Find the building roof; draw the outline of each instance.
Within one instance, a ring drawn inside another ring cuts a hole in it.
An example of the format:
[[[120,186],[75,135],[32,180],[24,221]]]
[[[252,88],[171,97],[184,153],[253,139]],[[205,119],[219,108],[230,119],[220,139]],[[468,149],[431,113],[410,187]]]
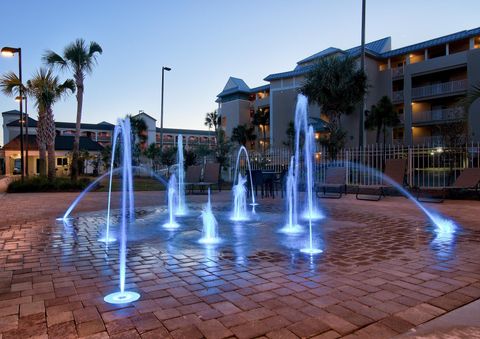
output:
[[[192,135],[211,136],[215,136],[215,132],[214,131],[200,130],[184,129],[168,128],[163,128],[163,133],[179,134]],[[161,128],[156,127],[156,132],[161,132]]]
[[[55,150],[62,151],[69,151],[73,149],[74,136],[55,136]],[[80,150],[93,151],[99,151],[103,150],[103,146],[97,142],[87,137],[80,137]],[[5,145],[4,148],[6,150],[20,150],[20,136],[17,136]],[[34,150],[38,150],[38,146],[36,140],[36,135],[28,135],[28,141],[29,149]]]
[[[81,129],[86,130],[113,130],[115,126],[107,122],[102,122],[97,124],[85,123],[81,123]],[[76,124],[72,122],[55,122],[55,128],[65,128],[74,129],[76,128]],[[37,120],[30,117],[28,119],[28,126],[33,128],[37,127]],[[12,127],[19,127],[20,125],[19,120],[14,120],[7,124],[7,126]],[[19,110],[11,110],[13,111],[4,112],[1,114],[19,114]]]
[[[472,37],[480,35],[480,27],[472,29],[462,31],[447,35],[429,40],[415,44],[396,49],[382,53],[382,58],[387,58],[400,55],[407,54],[414,51],[431,47],[447,43]]]
[[[261,91],[268,90],[270,87],[269,83],[258,87],[250,88],[241,78],[230,77],[221,93],[216,96],[220,98],[236,93],[240,93],[249,94]]]

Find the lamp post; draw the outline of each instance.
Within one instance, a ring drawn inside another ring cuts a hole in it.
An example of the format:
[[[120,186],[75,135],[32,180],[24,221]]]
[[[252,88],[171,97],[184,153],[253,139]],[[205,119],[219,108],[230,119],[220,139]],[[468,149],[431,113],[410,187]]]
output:
[[[25,141],[26,139],[25,146],[25,175],[28,179],[29,173],[29,157],[28,159],[29,153],[29,143],[28,136],[29,138],[28,125],[28,118],[29,120],[28,113],[28,104],[27,95],[23,95],[23,100],[25,100],[25,112],[24,116],[25,118],[24,122],[25,130]],[[21,96],[17,96],[19,97],[16,97],[16,101],[20,101]]]
[[[362,0],[362,20],[361,43],[361,66],[362,72],[365,72],[365,32],[366,0]],[[365,146],[366,139],[365,138],[365,121],[366,99],[364,94],[361,103],[361,111],[359,125],[359,146],[361,147]]]
[[[160,149],[162,153],[163,151],[163,117],[164,97],[164,72],[167,71],[171,71],[171,69],[172,68],[163,66],[162,69],[162,75],[161,94],[161,124],[160,129],[161,127],[160,138]]]
[[[19,92],[19,97],[23,99],[23,86],[22,77],[21,48],[3,47],[1,50],[1,55],[5,57],[13,57],[18,52],[19,68],[19,73],[18,75],[20,83]],[[20,120],[20,139],[21,169],[21,179],[23,183],[25,173],[24,168],[24,155],[23,132],[23,118],[24,120],[23,111],[23,100],[19,100]]]

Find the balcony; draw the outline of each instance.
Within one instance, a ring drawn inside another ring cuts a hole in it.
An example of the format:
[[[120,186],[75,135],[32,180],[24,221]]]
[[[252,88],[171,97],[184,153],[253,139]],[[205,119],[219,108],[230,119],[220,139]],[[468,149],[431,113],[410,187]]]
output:
[[[461,79],[463,80],[459,80],[442,83],[425,86],[412,88],[412,98],[414,99],[437,96],[454,94],[463,92],[467,90],[468,84],[466,79]]]
[[[392,102],[396,103],[405,101],[404,100],[404,91],[402,90],[398,91],[393,91],[392,96]]]
[[[403,77],[404,73],[404,67],[402,66],[398,67],[392,68],[391,69],[392,78],[396,78]]]
[[[465,118],[465,114],[464,110],[460,107],[455,107],[457,108],[442,109],[420,112],[416,112],[412,114],[412,119],[414,124],[416,123],[418,124],[434,122],[444,122],[460,120]]]
[[[441,136],[419,136],[415,137],[414,135],[413,140],[413,144],[418,145],[438,146],[442,146],[444,144],[443,137]]]

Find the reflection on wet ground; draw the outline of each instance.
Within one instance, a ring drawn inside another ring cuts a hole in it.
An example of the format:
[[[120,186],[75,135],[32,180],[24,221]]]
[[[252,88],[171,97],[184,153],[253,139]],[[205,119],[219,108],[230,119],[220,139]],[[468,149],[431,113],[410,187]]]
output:
[[[391,337],[480,297],[480,232],[459,227],[454,234],[437,234],[435,228],[421,217],[401,218],[379,211],[374,207],[348,210],[341,204],[324,205],[325,219],[313,223],[314,240],[323,253],[311,256],[299,252],[308,241],[307,222],[300,223],[306,232],[290,235],[277,232],[285,225],[283,200],[263,201],[249,221],[238,223],[230,221],[230,204],[214,205],[221,243],[208,246],[197,243],[202,235],[201,204],[189,205],[190,216],[178,217],[179,229],[171,231],[162,227],[168,217],[165,208],[144,208],[137,210],[135,223],[128,228],[127,288],[141,293],[140,301],[124,306],[106,305],[103,296],[116,290],[118,273],[118,243],[106,245],[96,240],[101,237],[105,223],[105,212],[82,213],[69,224],[55,223],[45,220],[34,220],[14,225],[1,232],[0,308],[12,309],[0,314],[0,333],[5,337],[25,338],[30,334],[66,335],[79,336],[105,332],[110,335],[165,337],[235,337],[244,338],[265,335],[272,337],[306,337],[322,334],[334,336],[354,333],[368,337],[376,334],[382,337]],[[114,212],[112,231],[116,232],[118,220]]]

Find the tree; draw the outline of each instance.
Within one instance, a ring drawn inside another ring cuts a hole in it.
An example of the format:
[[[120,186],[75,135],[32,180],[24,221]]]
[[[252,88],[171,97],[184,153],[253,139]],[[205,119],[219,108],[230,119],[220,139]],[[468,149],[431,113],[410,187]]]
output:
[[[151,163],[153,169],[158,162],[159,162],[161,154],[160,149],[155,143],[151,143],[145,151],[144,153],[147,158],[151,160]]]
[[[258,108],[253,117],[252,122],[253,126],[258,126],[261,130],[263,137],[263,142],[262,149],[264,154],[265,154],[266,146],[266,127],[269,126],[270,122],[270,117],[269,110],[267,109]]]
[[[45,143],[48,153],[48,177],[51,181],[55,176],[56,167],[55,158],[55,140],[56,134],[55,123],[53,113],[53,106],[56,102],[70,93],[75,93],[75,83],[71,78],[61,83],[58,77],[54,75],[51,69],[40,68],[34,75],[31,80],[27,80],[27,92],[35,98],[36,102],[36,106],[39,112],[39,118],[37,134],[40,137],[41,143]]]
[[[220,166],[219,171],[219,178],[221,178],[221,170],[223,169],[227,170],[228,168],[228,163],[230,151],[232,147],[232,146],[231,142],[227,139],[225,132],[221,129],[219,129],[218,133],[216,146],[215,153],[215,157]]]
[[[75,137],[73,147],[71,174],[72,180],[77,180],[78,176],[78,166],[79,148],[81,124],[84,90],[84,82],[86,75],[92,73],[93,69],[97,62],[97,54],[101,54],[103,51],[101,47],[98,43],[92,41],[88,46],[84,39],[78,39],[65,47],[62,56],[50,50],[44,55],[43,60],[49,65],[58,67],[62,70],[68,70],[73,73],[73,76],[77,90],[76,98],[77,100],[76,125]]]
[[[328,143],[333,147],[338,144],[337,148],[345,142],[346,133],[343,133],[341,126],[341,117],[352,113],[356,105],[361,101],[365,94],[367,89],[367,78],[365,73],[356,66],[355,59],[343,56],[341,57],[334,56],[321,59],[306,76],[306,80],[301,90],[311,101],[319,105],[329,121],[327,127],[331,141]]]
[[[465,107],[468,112],[468,108],[478,99],[480,99],[480,84],[476,84],[478,85],[472,85],[472,88],[468,93],[466,97],[463,101]]]
[[[176,157],[177,149],[176,147],[173,147],[165,149],[161,153],[161,163],[166,166],[169,167],[175,164],[176,162]]]
[[[365,127],[370,130],[376,130],[376,143],[378,144],[380,140],[380,135],[383,131],[383,144],[386,145],[386,129],[396,127],[400,124],[400,120],[398,114],[393,105],[391,101],[388,96],[384,96],[378,101],[377,105],[373,105],[369,113],[366,118]]]
[[[244,125],[240,125],[236,127],[232,130],[231,140],[232,142],[236,142],[241,146],[246,146],[247,142],[251,142],[255,140],[256,139],[256,135],[254,133],[254,128],[252,127],[248,127],[245,123]]]
[[[0,80],[0,85],[3,93],[11,96],[15,96],[19,94],[20,86],[24,86],[22,92],[26,95],[34,98],[38,114],[37,131],[36,138],[39,150],[40,174],[45,176],[46,172],[46,153],[48,148],[48,175],[49,179],[54,179],[56,166],[55,161],[55,147],[54,143],[56,134],[55,125],[53,114],[53,105],[70,91],[71,93],[75,93],[75,83],[70,79],[62,83],[56,75],[49,69],[40,68],[34,75],[31,80],[28,80],[25,86],[21,84],[19,78],[12,72],[5,74]]]
[[[147,130],[148,128],[145,122],[142,118],[137,116],[127,115],[127,118],[130,119],[131,127],[132,139],[136,141],[133,143],[132,156],[137,165],[140,161],[140,156],[147,150],[146,144],[148,137]]]
[[[288,147],[289,148],[293,151],[295,135],[295,129],[294,122],[292,121],[290,121],[286,130],[287,140],[288,141],[283,142],[283,145]]]
[[[197,152],[194,151],[189,149],[184,148],[183,153],[184,151],[184,165],[185,169],[189,167],[190,166],[195,165],[197,162]]]
[[[213,128],[216,136],[217,134],[218,128],[220,125],[220,119],[221,119],[216,110],[214,110],[214,111],[206,113],[204,125],[208,127],[210,130],[213,126]]]

